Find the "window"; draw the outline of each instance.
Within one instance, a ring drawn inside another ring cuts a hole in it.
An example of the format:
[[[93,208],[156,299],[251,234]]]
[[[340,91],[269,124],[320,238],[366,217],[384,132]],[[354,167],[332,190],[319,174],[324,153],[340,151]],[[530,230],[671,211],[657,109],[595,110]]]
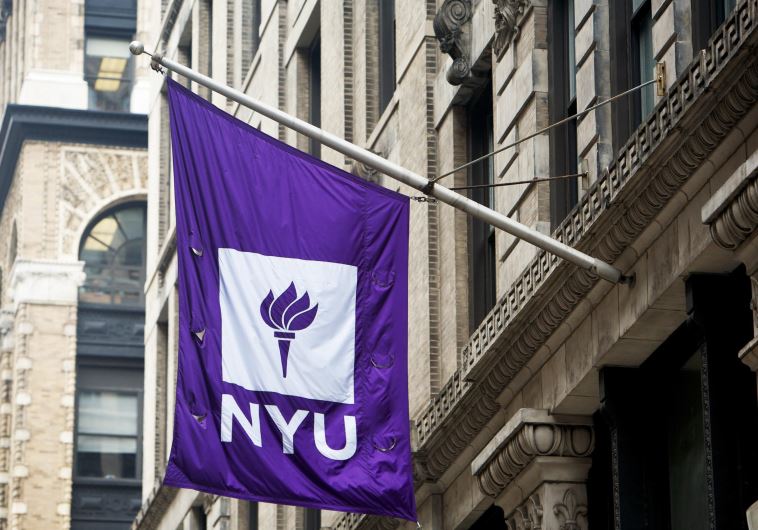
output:
[[[495,230],[492,226],[470,216],[469,224],[470,244],[470,321],[471,329],[477,328],[495,304],[496,286]],[[469,109],[469,148],[471,160],[492,152],[494,143],[493,133],[492,86],[489,82],[481,94]],[[470,198],[487,207],[495,207],[494,188],[485,186],[494,183],[493,157],[489,157],[469,168],[469,186],[484,186],[470,190]]]
[[[88,108],[92,110],[129,112],[132,86],[132,61],[128,46],[136,30],[136,0],[85,0],[85,40],[84,75],[89,88],[88,95]]]
[[[77,436],[77,476],[109,479],[136,478],[140,475],[137,467],[139,402],[137,393],[118,392],[110,390],[80,390],[78,396],[77,415],[78,419]]]
[[[611,79],[612,93],[617,94],[653,79],[655,66],[652,42],[652,25],[651,0],[621,0],[610,3],[611,25],[611,62],[612,66]],[[614,148],[618,151],[642,121],[653,109],[655,103],[653,85],[648,86],[614,102],[612,107]]]
[[[89,109],[107,111],[128,111],[132,86],[131,60],[128,48],[129,40],[92,36],[87,36],[85,47],[85,77],[89,87]]]
[[[694,54],[697,55],[697,50],[704,49],[707,45],[708,40],[715,30],[725,21],[727,17],[736,6],[736,0],[692,0],[692,17],[691,15],[693,36],[692,37]]]
[[[320,530],[321,526],[320,510],[314,509],[306,508],[304,516],[304,530]]]
[[[754,448],[758,445],[758,415],[755,374],[737,358],[737,352],[752,336],[749,280],[741,269],[730,275],[692,274],[686,283],[689,318],[638,368],[606,368],[601,371],[602,408],[595,418],[596,442],[588,483],[588,508],[590,528],[608,528],[662,530],[725,528],[747,530],[744,513],[758,495],[758,462]]]
[[[549,66],[551,82],[551,90],[549,94],[549,108],[550,122],[554,123],[577,113],[574,5],[574,0],[551,2],[549,6],[549,22],[551,29],[550,33]],[[550,131],[551,176],[559,176],[577,173],[577,120],[572,120]],[[556,228],[576,204],[578,199],[577,179],[556,179],[550,182],[550,201],[552,230]]]
[[[320,35],[317,35],[308,50],[309,78],[309,122],[313,125],[320,127],[321,123],[321,50]],[[309,153],[316,157],[320,157],[321,151],[321,144],[316,140],[310,137],[309,142]]]
[[[94,221],[85,232],[80,250],[80,257],[85,263],[86,280],[80,291],[80,301],[90,303],[141,306],[144,300],[145,263],[145,206],[141,205],[127,205],[107,212]]]
[[[243,80],[246,75],[251,65],[259,46],[260,38],[259,34],[261,21],[261,0],[246,0],[243,4],[243,23],[242,36],[243,40],[242,47],[242,74]]]
[[[379,115],[381,115],[387,107],[394,93],[396,85],[395,42],[395,5],[394,0],[378,0],[379,32],[378,31],[379,45],[378,49],[379,55]]]
[[[257,502],[248,502],[248,530],[258,530],[259,526],[259,520],[258,509],[259,507]]]

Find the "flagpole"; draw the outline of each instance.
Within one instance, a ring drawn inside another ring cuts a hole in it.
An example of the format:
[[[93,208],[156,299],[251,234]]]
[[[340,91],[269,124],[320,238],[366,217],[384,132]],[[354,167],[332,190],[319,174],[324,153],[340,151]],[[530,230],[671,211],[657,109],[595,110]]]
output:
[[[624,283],[630,280],[618,269],[603,261],[588,255],[536,230],[530,228],[496,211],[369,151],[346,140],[255,99],[235,89],[215,81],[209,77],[165,57],[161,54],[145,52],[143,43],[135,41],[128,46],[133,56],[145,53],[150,56],[153,65],[160,65],[249,108],[256,112],[321,143],[388,176],[508,233],[530,243],[593,273],[612,283]]]

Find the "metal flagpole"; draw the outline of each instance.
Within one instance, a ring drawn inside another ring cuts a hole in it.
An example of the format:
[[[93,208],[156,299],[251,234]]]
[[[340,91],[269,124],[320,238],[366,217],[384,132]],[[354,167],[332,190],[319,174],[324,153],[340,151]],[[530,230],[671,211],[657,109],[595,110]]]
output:
[[[241,92],[214,80],[181,64],[166,58],[162,54],[145,52],[143,43],[134,40],[128,47],[133,55],[147,54],[151,56],[153,65],[159,65],[188,78],[279,123],[311,138],[345,155],[379,171],[407,185],[472,216],[596,274],[600,277],[613,283],[623,283],[629,280],[620,270],[603,261],[588,255],[538,231],[532,229],[504,215],[420,175],[326,131],[248,96]]]

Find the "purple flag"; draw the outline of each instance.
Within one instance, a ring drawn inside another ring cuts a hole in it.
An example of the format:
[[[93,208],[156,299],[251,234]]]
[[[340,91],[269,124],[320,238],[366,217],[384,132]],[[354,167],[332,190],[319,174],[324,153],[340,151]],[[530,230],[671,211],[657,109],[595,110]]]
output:
[[[406,197],[364,181],[271,138],[221,110],[168,79],[175,182],[179,276],[179,363],[174,435],[164,484],[250,500],[417,519],[411,465],[407,380],[407,279],[409,206]]]

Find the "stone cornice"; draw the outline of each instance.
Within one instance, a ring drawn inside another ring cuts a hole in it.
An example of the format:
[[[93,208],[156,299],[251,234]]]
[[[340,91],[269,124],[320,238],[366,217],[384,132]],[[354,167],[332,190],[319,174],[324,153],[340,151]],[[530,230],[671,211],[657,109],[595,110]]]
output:
[[[493,437],[493,439],[471,463],[471,472],[476,477],[480,488],[485,495],[496,497],[507,487],[514,478],[536,458],[540,456],[582,457],[589,456],[594,448],[594,437],[591,418],[571,416],[551,416],[544,410],[522,409]]]
[[[706,159],[758,99],[758,65],[752,52],[758,34],[755,30],[758,0],[743,0],[711,38],[709,45],[690,65],[620,151],[614,164],[601,175],[554,234],[557,239],[612,263],[645,228],[666,203]],[[579,270],[541,251],[472,336],[462,352],[463,364],[417,419],[419,461],[425,461],[424,478],[433,481],[441,475],[500,408],[496,399],[512,379],[598,281],[592,274]]]
[[[758,228],[758,168],[754,159],[751,168],[747,167],[751,161],[742,164],[738,170],[712,198],[721,203],[712,205],[710,200],[703,209],[704,223],[708,224],[712,238],[717,245],[728,250],[735,250],[752,235]],[[712,213],[708,212],[709,207],[713,209]]]
[[[354,513],[346,513],[341,516],[333,527],[333,530],[393,530],[397,529],[401,522],[400,520],[388,517],[372,516]]]
[[[19,154],[24,141],[29,140],[40,140],[147,148],[147,115],[57,108],[29,105],[8,104],[5,109],[0,134],[0,212],[4,205],[5,199],[10,188]]]
[[[157,482],[153,489],[137,514],[131,526],[131,530],[150,530],[158,528],[167,509],[176,496],[178,490],[168,486],[163,486],[162,480]]]

